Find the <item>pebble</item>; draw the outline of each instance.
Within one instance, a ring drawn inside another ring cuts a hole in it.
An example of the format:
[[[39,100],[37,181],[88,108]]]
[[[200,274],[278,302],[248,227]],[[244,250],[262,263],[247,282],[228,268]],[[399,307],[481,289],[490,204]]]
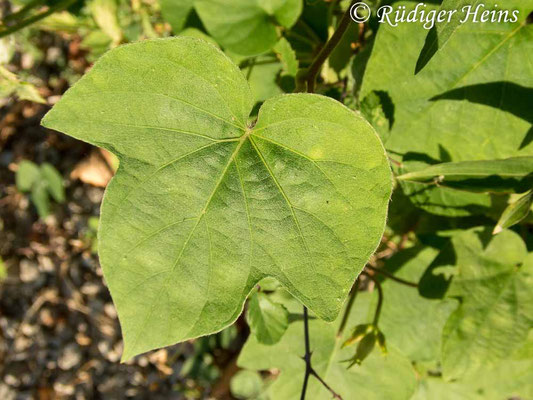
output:
[[[80,364],[81,358],[81,353],[79,347],[75,344],[71,343],[64,347],[58,360],[58,364],[61,369],[65,370],[69,370]]]
[[[20,269],[19,275],[22,282],[31,282],[36,280],[39,278],[40,272],[37,263],[26,259],[22,259],[19,265]]]

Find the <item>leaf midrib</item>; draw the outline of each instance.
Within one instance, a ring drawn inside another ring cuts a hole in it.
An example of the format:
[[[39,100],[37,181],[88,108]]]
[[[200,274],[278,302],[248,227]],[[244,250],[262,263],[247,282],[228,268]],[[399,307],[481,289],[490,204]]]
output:
[[[206,214],[210,204],[227,174],[232,164],[235,163],[243,191],[243,197],[245,200],[246,211],[250,234],[251,247],[253,250],[253,238],[250,212],[248,206],[244,185],[236,159],[244,143],[248,140],[258,156],[286,203],[290,210],[293,221],[298,232],[298,235],[306,251],[312,260],[312,254],[303,234],[299,221],[295,213],[295,209],[261,152],[253,140],[254,132],[252,129],[247,129],[243,135],[238,139],[238,143],[225,165],[217,181],[204,206],[197,217],[186,220],[196,219],[196,222],[190,231],[176,259],[173,263],[171,268],[165,272],[169,275],[173,273],[178,265],[194,233],[202,220],[203,216]],[[144,327],[151,315],[150,312],[145,320],[140,324]],[[132,348],[135,348],[137,342],[140,335],[139,333],[133,343]],[[176,224],[174,223],[159,229],[157,232]],[[168,280],[165,280],[165,291],[168,291]],[[196,322],[189,328],[189,332],[195,328]],[[294,152],[296,154],[304,158],[304,155]],[[160,296],[157,296],[154,303],[158,301]],[[312,262],[313,267],[316,271],[316,265]],[[165,166],[169,165],[173,162],[167,162]],[[145,238],[139,242],[140,243],[144,242]],[[214,143],[203,148],[212,146]],[[258,138],[263,139],[263,137],[257,136]],[[250,264],[251,262],[251,252],[250,254]],[[300,293],[302,297],[306,296]],[[149,237],[153,237],[152,233]],[[155,306],[152,303],[151,307]]]

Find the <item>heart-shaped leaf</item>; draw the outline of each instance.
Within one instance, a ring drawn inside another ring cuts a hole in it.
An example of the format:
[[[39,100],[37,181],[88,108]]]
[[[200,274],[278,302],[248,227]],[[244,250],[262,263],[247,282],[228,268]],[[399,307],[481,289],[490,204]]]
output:
[[[106,54],[47,114],[42,124],[112,151],[120,160],[120,167],[107,189],[102,208],[99,236],[99,254],[105,276],[118,312],[125,341],[124,360],[148,350],[222,330],[238,317],[248,294],[260,279],[271,275],[322,319],[335,319],[354,280],[377,245],[383,232],[391,187],[391,176],[386,155],[377,134],[365,120],[333,99],[311,94],[280,95],[262,104],[256,125],[246,123],[254,101],[247,83],[237,66],[215,47],[195,38],[180,37],[162,40],[153,40],[119,47]]]

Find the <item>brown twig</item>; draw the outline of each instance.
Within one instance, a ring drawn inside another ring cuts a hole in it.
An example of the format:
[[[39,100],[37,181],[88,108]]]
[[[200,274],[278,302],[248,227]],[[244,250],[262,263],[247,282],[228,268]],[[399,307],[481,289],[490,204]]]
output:
[[[344,14],[337,28],[331,37],[320,51],[311,64],[304,75],[300,79],[307,83],[307,93],[314,93],[316,78],[323,64],[327,59],[338,44],[342,38],[352,20],[350,14],[351,4]]]

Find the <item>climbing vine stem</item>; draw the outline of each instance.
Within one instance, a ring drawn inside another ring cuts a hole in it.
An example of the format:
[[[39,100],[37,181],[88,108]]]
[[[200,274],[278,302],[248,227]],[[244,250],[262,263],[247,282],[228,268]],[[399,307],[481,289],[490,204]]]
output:
[[[308,93],[313,93],[315,88],[316,79],[324,63],[328,58],[339,43],[348,28],[350,23],[353,23],[350,14],[351,5],[356,2],[354,0],[343,15],[337,28],[333,34],[325,44],[306,71],[306,72],[297,78],[301,81],[299,86],[297,81],[297,87],[302,87],[301,83],[306,83]]]

